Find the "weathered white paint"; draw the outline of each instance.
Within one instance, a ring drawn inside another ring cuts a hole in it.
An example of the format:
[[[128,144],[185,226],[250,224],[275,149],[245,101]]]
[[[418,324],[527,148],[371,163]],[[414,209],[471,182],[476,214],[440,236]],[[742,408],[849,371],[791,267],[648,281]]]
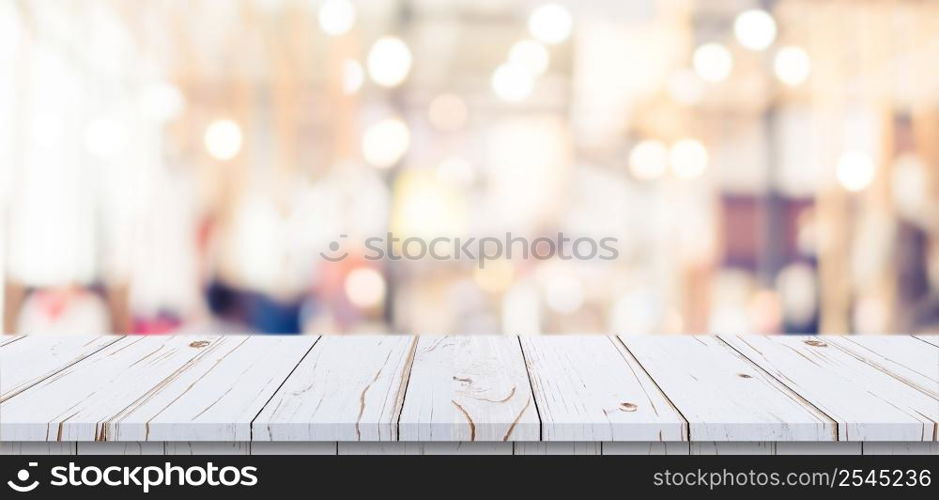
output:
[[[254,421],[253,428],[254,439],[260,441],[394,441],[397,437],[397,422],[407,384],[407,377],[418,339],[414,337],[394,336],[353,336],[349,337],[323,337],[298,366]]]
[[[103,423],[126,408],[152,395],[181,375],[201,357],[210,356],[215,350],[224,350],[239,342],[238,338],[223,339],[219,337],[167,337],[141,336],[116,342],[78,363],[71,365],[30,388],[27,392],[0,403],[0,441],[83,441],[106,440]]]
[[[839,441],[837,442],[779,442],[775,443],[775,455],[860,455],[862,452],[862,443],[856,442]]]
[[[339,449],[343,454],[404,455],[518,454],[597,454],[597,443],[529,443],[467,442],[457,443],[435,442],[426,443],[410,442],[351,442],[345,443],[325,442],[180,443],[144,442],[0,442],[0,455],[163,455],[167,447],[172,453],[197,454],[245,454],[247,450],[252,455],[336,455]],[[695,452],[702,454],[723,454],[746,453],[786,455],[857,455],[862,453],[869,455],[939,455],[939,443],[933,442],[898,443],[894,442],[793,442],[758,443],[709,442],[695,447]],[[689,455],[693,442],[608,442],[599,444],[603,455]]]
[[[0,348],[10,343],[21,340],[25,338],[25,336],[19,335],[0,334]]]
[[[853,336],[825,337],[824,342],[845,350],[867,364],[925,392],[939,400],[939,349],[912,337],[906,336],[894,335],[892,336]]]
[[[338,442],[338,454],[343,455],[511,455],[513,450],[513,443],[504,442],[403,442]]]
[[[0,455],[76,455],[76,443],[72,442],[6,442],[0,441]]]
[[[199,442],[168,442],[164,443],[165,453],[167,455],[250,455],[250,442],[209,442],[201,441]]]
[[[0,403],[14,396],[71,365],[122,339],[118,336],[31,336],[6,338],[0,346]]]
[[[291,372],[314,345],[316,337],[279,336],[275,337],[245,336],[225,336],[218,343],[218,348],[210,350],[158,384],[154,389],[106,420],[104,426],[106,439],[120,441],[251,441],[251,423]]]
[[[604,442],[602,445],[602,455],[689,455],[690,442]]]
[[[97,442],[77,442],[77,455],[125,455],[129,456],[142,455],[162,455],[165,451],[165,446],[163,442],[124,442],[101,441]],[[57,443],[48,443],[51,445]]]
[[[914,335],[914,337],[925,342],[933,345],[939,348],[939,335]]]
[[[920,390],[845,351],[830,344],[832,339],[821,337],[797,336],[729,336],[722,338],[803,398],[838,422],[838,438],[842,441],[930,441],[936,439],[939,416],[939,401]]]
[[[337,455],[337,442],[304,442],[300,441],[288,442],[277,442],[253,441],[250,450],[251,455]]]
[[[909,443],[916,439],[934,439],[938,414],[939,348],[914,337],[711,337],[629,337],[621,340],[605,337],[329,337],[318,340],[314,337],[50,337],[0,338],[0,387],[8,397],[0,403],[0,447],[0,453],[140,454],[145,453],[326,453],[440,454],[579,453],[859,453],[864,439],[864,453],[939,453],[938,443]],[[849,442],[833,443],[836,422]]]
[[[939,455],[939,442],[871,442],[860,443],[864,455]]]
[[[714,337],[696,336],[677,336],[655,337],[633,336],[621,338],[627,348],[656,382],[689,423],[692,441],[831,441],[835,439],[835,424],[820,412],[803,401],[795,394]]]
[[[514,445],[514,455],[601,455],[602,443],[598,442],[516,442]]]
[[[775,442],[712,442],[700,441],[700,442],[690,442],[690,455],[773,455],[776,453]]]
[[[622,352],[613,338],[598,336],[559,336],[555,337],[525,337],[521,339],[542,424],[542,441],[680,441],[686,439],[686,423],[648,376],[632,358]]]
[[[514,337],[478,336],[457,337],[421,337],[418,342],[398,427],[401,441],[494,441],[539,440],[540,425],[518,339]]]

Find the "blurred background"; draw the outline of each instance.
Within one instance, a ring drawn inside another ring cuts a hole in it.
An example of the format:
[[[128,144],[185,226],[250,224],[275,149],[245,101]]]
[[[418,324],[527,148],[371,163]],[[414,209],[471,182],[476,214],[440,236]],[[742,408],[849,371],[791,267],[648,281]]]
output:
[[[0,259],[3,329],[7,333],[202,332],[313,333],[886,333],[939,332],[939,2],[920,0],[647,0],[643,1],[427,0],[0,0]],[[486,263],[428,259],[375,262],[362,258],[362,240],[392,232],[398,237],[480,237],[490,235],[615,237],[620,257],[613,261],[515,258]],[[348,252],[347,258],[331,263],[320,252]]]

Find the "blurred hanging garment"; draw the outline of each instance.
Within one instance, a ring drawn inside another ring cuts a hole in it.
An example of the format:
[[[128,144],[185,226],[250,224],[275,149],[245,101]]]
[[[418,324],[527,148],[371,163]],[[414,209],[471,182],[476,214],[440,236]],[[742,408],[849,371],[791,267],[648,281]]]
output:
[[[49,334],[53,335],[72,334],[104,334],[109,332],[109,316],[104,300],[97,294],[80,287],[67,287],[35,291],[27,295],[22,307],[16,331],[21,334]]]

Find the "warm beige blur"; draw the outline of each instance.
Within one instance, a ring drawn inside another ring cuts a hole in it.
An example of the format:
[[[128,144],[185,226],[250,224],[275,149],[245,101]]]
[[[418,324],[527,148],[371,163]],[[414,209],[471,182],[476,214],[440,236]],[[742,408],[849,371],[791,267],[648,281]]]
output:
[[[4,331],[21,333],[225,331],[296,332],[512,333],[939,332],[939,34],[939,4],[924,1],[688,0],[570,2],[429,0],[33,1],[0,2],[0,220]],[[366,258],[365,239],[388,234],[424,239],[498,236],[616,238],[617,260],[514,257],[486,264],[433,258],[373,261]],[[349,256],[332,263],[320,254]]]

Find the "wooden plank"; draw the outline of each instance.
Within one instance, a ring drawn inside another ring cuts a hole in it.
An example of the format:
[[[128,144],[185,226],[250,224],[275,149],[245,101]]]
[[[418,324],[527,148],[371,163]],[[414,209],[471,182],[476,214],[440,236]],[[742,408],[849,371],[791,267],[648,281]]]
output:
[[[927,393],[935,398],[939,399],[939,349],[933,348],[920,340],[907,336],[893,335],[895,336],[853,336],[827,337],[825,342],[845,350],[867,364]]]
[[[914,337],[922,341],[937,347],[939,347],[939,335],[914,335]]]
[[[300,441],[288,442],[275,442],[253,441],[250,447],[250,455],[337,455],[337,442],[304,442]]]
[[[118,336],[43,336],[36,335],[25,337],[16,337],[17,341],[7,341],[0,350],[0,403],[7,400],[60,371],[74,364],[123,338]]]
[[[311,349],[318,337],[304,336],[225,336],[219,341],[222,345],[208,352],[172,377],[159,382],[151,392],[104,421],[104,437],[114,441],[250,441],[252,421],[301,360]]]
[[[835,437],[835,424],[818,410],[805,403],[801,398],[714,337],[700,336],[671,336],[663,337],[632,336],[620,338],[627,347],[689,423],[691,441],[833,441]]]
[[[83,441],[106,440],[103,423],[143,398],[151,396],[185,372],[188,367],[219,350],[229,350],[239,342],[239,338],[139,336],[131,337],[110,345],[82,362],[71,365],[32,387],[28,392],[0,403],[0,440],[23,441]]]
[[[197,442],[164,442],[164,455],[250,455],[250,442],[210,442],[201,441]]]
[[[6,345],[17,341],[25,338],[25,336],[19,335],[0,334],[0,348]]]
[[[686,439],[686,423],[638,364],[623,352],[613,338],[599,336],[523,337],[521,341],[542,423],[542,441],[678,441]]]
[[[76,455],[76,442],[6,442],[0,441],[0,455]]]
[[[484,336],[465,336],[461,337],[425,337],[419,338],[399,423],[400,441],[493,441],[540,440],[540,423],[518,339],[514,337]]]
[[[694,441],[690,443],[690,455],[772,455],[776,454],[775,442],[728,442],[726,441],[720,442]]]
[[[397,422],[408,381],[407,377],[417,344],[417,338],[400,336],[353,336],[349,337],[323,337],[300,364],[254,421],[253,428],[254,439],[261,441],[393,441],[397,439]]]
[[[778,442],[774,443],[776,455],[862,455],[862,442],[856,442],[836,441],[838,442]]]
[[[722,338],[758,365],[797,393],[803,398],[838,422],[838,439],[844,441],[927,441],[936,439],[939,401],[910,385],[860,360],[852,354],[829,344],[830,337],[787,336],[730,336]]]
[[[863,455],[939,455],[939,442],[867,442],[859,443],[862,447]]]
[[[603,455],[689,455],[690,451],[690,442],[606,442],[602,444],[601,451]]]
[[[409,442],[402,441],[398,442],[338,442],[338,455],[511,455],[513,451],[513,443],[505,442]]]
[[[556,442],[518,442],[514,443],[514,455],[600,455],[602,450],[602,443],[598,442]]]
[[[165,447],[163,442],[77,442],[77,455],[115,455],[128,456],[151,455],[164,455]]]

